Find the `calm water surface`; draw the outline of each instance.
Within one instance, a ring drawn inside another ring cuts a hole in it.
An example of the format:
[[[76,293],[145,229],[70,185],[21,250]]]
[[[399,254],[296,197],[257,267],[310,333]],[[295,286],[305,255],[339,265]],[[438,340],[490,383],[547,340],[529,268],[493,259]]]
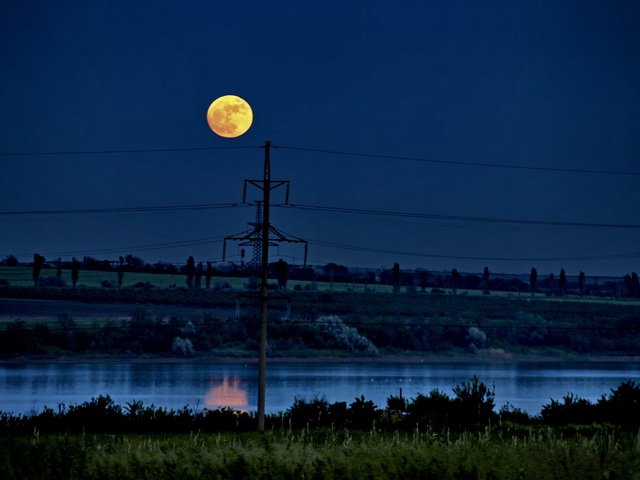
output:
[[[400,390],[409,398],[438,389],[452,396],[452,388],[462,381],[467,381],[475,374],[484,382],[495,387],[497,408],[507,403],[536,415],[543,405],[570,392],[594,401],[626,380],[640,381],[640,362],[620,363],[525,363],[506,364],[378,363],[337,364],[331,363],[275,363],[269,365],[267,379],[267,410],[273,413],[289,408],[296,397],[311,399],[315,396],[324,396],[329,402],[344,401],[351,402],[361,394],[383,408],[389,395],[398,395]],[[257,365],[240,363],[216,364],[185,362],[170,364],[123,363],[119,364],[54,364],[50,365],[16,364],[0,365],[0,411],[18,414],[41,410],[45,406],[57,409],[59,404],[78,404],[98,395],[109,395],[120,405],[139,399],[148,405],[178,408],[188,405],[195,408],[213,408],[224,405],[251,411],[257,408]]]

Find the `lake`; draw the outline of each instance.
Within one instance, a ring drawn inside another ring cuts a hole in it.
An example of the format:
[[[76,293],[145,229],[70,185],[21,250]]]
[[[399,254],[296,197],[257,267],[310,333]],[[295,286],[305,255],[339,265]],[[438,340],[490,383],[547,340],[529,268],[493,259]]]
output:
[[[453,397],[452,388],[475,375],[486,384],[495,386],[497,409],[508,403],[531,414],[538,414],[543,405],[549,403],[551,398],[559,400],[569,392],[594,401],[626,380],[640,381],[640,362],[587,362],[455,363],[315,363],[280,362],[269,364],[267,376],[267,412],[280,412],[290,407],[296,397],[310,399],[318,395],[331,402],[342,401],[351,402],[358,396],[363,395],[381,407],[385,407],[387,396],[402,394],[408,398],[437,389]],[[145,404],[178,409],[187,405],[192,408],[214,408],[224,405],[254,412],[257,404],[257,365],[252,363],[148,363],[124,362],[120,363],[36,364],[0,364],[0,411],[17,414],[40,411],[45,405],[57,410],[59,404],[79,404],[99,395],[110,395],[120,406],[139,399]]]

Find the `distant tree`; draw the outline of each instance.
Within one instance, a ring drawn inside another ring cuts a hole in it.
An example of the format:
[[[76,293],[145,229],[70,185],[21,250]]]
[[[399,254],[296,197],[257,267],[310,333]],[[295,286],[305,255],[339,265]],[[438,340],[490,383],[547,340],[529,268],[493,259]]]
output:
[[[582,271],[581,270],[578,276],[578,280],[580,295],[581,297],[584,296],[585,291],[586,277],[584,272]]]
[[[418,274],[418,276],[419,286],[422,292],[426,292],[425,291],[428,285],[429,273],[428,271],[424,270],[420,270]]]
[[[561,269],[558,282],[559,292],[561,296],[564,296],[566,290],[567,282],[566,274],[564,268],[561,268]]]
[[[79,272],[80,264],[78,260],[74,257],[72,258],[71,269],[71,273],[72,285],[74,289],[76,287],[79,276]]]
[[[32,275],[34,286],[38,286],[39,284],[41,270],[45,262],[45,258],[37,253],[35,253],[33,257],[33,268]]]
[[[277,272],[277,276],[278,286],[280,290],[286,290],[287,283],[288,279],[288,266],[287,262],[280,258],[276,266]]]
[[[555,277],[553,273],[550,273],[547,279],[547,287],[550,293],[553,293],[555,290]]]
[[[57,259],[56,266],[56,278],[59,282],[62,278],[62,261],[60,257]]]
[[[118,287],[121,288],[123,284],[123,279],[125,271],[125,259],[122,255],[119,258],[119,263],[117,269],[117,277]]]
[[[195,275],[195,288],[201,288],[202,275],[204,274],[203,263],[198,261],[197,268]]]
[[[635,298],[640,297],[640,286],[638,274],[636,272],[632,272],[631,274],[630,283],[630,297]]]
[[[453,291],[454,296],[455,295],[457,294],[457,290],[459,283],[460,279],[460,275],[456,268],[453,268],[451,272],[451,287]]]
[[[9,255],[3,259],[0,263],[2,265],[9,267],[13,267],[18,265],[18,259],[13,255]]]
[[[137,271],[142,270],[145,265],[145,261],[141,258],[130,254],[124,257],[124,259],[126,266],[130,269],[134,271]]]
[[[351,274],[347,267],[343,265],[339,265],[335,263],[331,262],[323,266],[323,275],[330,283],[331,288],[333,288],[333,281],[343,282],[347,282],[351,281]]]
[[[400,268],[399,263],[395,262],[392,268],[392,282],[394,295],[398,293],[400,289],[400,278],[401,280]]]
[[[89,256],[85,256],[82,263],[85,269],[90,270],[110,271],[112,269],[111,262],[106,259],[102,260],[98,260],[94,258]]]
[[[534,295],[537,288],[537,278],[538,276],[536,268],[532,267],[530,273],[530,283],[529,281],[532,296]]]
[[[483,272],[481,286],[482,284],[483,293],[485,294],[489,294],[490,292],[489,287],[489,283],[490,273],[488,267],[489,266],[485,266]]]
[[[186,267],[185,271],[186,275],[186,282],[188,286],[188,288],[193,288],[193,282],[195,274],[196,269],[195,266],[195,261],[193,257],[189,256],[186,263]]]
[[[209,289],[211,283],[211,279],[213,275],[213,271],[212,262],[208,261],[206,262],[207,266],[205,274],[205,280],[206,288]]]

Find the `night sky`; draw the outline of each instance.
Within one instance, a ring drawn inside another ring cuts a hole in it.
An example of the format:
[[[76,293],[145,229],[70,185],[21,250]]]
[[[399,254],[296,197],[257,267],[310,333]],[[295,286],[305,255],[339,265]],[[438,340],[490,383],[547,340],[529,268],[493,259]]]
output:
[[[0,18],[0,212],[0,257],[12,254],[27,262],[36,251],[51,259],[90,256],[113,259],[132,252],[149,262],[221,259],[222,237],[242,231],[255,215],[253,207],[164,212],[6,215],[15,211],[119,208],[242,202],[243,179],[261,177],[264,140],[273,141],[273,178],[291,180],[291,204],[456,216],[551,221],[562,225],[507,223],[362,215],[277,208],[271,214],[276,227],[310,241],[310,263],[378,267],[400,262],[401,267],[478,272],[487,264],[492,272],[556,272],[620,275],[640,269],[640,228],[570,227],[562,223],[623,224],[640,227],[640,27],[640,4],[636,1],[366,1],[100,2],[6,0]],[[250,132],[236,139],[219,138],[209,130],[205,116],[210,102],[224,94],[238,94],[251,104],[255,117]],[[13,153],[188,149],[209,149],[108,154],[4,155]],[[472,163],[631,173],[626,174],[546,171],[459,164]],[[438,161],[444,163],[292,150],[286,146]],[[279,248],[271,256],[301,263],[302,248]],[[238,260],[238,246],[232,245],[231,260]],[[327,242],[358,248],[327,247]]]

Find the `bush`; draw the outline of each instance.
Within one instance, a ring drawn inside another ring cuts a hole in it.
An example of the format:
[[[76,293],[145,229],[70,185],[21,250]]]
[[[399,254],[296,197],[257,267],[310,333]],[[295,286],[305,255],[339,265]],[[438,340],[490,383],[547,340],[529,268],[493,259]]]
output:
[[[547,404],[542,407],[541,416],[544,422],[548,425],[555,426],[573,424],[592,424],[597,418],[597,409],[589,400],[576,396],[573,394],[568,394],[563,397],[563,401],[559,402],[552,399],[550,404]]]
[[[340,346],[351,351],[359,351],[373,355],[378,355],[378,350],[374,344],[367,338],[360,334],[356,329],[345,324],[340,317],[336,315],[320,316],[318,322],[320,326],[332,335]]]
[[[175,337],[173,341],[172,349],[173,353],[184,357],[188,357],[193,355],[194,351],[192,343],[190,339],[184,339],[180,337]]]

